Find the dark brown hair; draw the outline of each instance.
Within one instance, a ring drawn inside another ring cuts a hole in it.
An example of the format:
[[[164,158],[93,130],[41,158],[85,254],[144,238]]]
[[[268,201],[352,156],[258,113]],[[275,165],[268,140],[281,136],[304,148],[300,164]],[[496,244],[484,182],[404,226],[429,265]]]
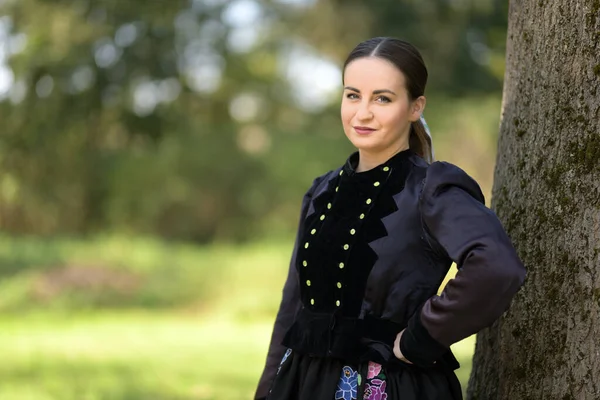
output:
[[[424,94],[425,88],[427,82],[428,74],[426,67],[420,53],[414,46],[407,42],[396,38],[388,37],[376,37],[362,42],[355,47],[349,55],[344,63],[343,72],[349,63],[359,58],[368,57],[376,57],[384,59],[395,65],[405,77],[406,85],[409,96],[409,100],[413,101]],[[409,147],[417,154],[429,162],[432,162],[431,140],[424,127],[421,121],[417,120],[411,124],[409,140]]]

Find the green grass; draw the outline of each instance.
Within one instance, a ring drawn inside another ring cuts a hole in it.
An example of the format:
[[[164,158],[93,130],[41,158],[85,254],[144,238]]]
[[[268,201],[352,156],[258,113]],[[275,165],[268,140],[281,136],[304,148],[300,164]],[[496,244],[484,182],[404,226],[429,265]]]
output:
[[[205,248],[149,240],[111,237],[83,241],[0,238],[0,400],[100,400],[172,400],[234,400],[251,398],[263,367],[272,327],[289,261],[292,239],[284,238],[275,242],[258,242],[244,246],[217,245]],[[452,346],[462,366],[457,372],[465,389],[469,373],[474,341],[473,337]],[[138,284],[116,284],[133,276]]]
[[[257,367],[264,357],[265,338],[269,333],[269,325],[264,323],[243,324],[224,321],[203,321],[188,315],[136,314],[109,314],[64,318],[52,318],[42,317],[21,321],[1,319],[0,350],[3,361],[0,366],[0,399],[79,399],[238,399],[251,398],[260,371]]]
[[[129,237],[100,237],[88,240],[23,238],[19,239],[0,236],[0,313],[18,313],[42,308],[47,311],[62,312],[102,309],[168,309],[183,307],[211,309],[227,304],[224,308],[241,316],[248,315],[248,306],[255,312],[270,316],[277,304],[273,296],[274,289],[286,275],[292,239],[269,243],[259,242],[241,246],[216,245],[205,247],[182,244],[168,244],[154,239],[133,239]],[[245,285],[250,270],[253,286]],[[237,289],[235,298],[229,295],[232,285]]]

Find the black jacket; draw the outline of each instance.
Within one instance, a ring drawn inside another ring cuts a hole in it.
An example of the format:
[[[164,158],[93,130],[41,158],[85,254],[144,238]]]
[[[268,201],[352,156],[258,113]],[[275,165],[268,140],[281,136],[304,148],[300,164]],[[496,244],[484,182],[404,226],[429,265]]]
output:
[[[374,169],[357,173],[358,152],[353,153],[344,165],[316,178],[303,198],[297,235],[279,310],[274,326],[266,364],[255,395],[256,399],[265,398],[286,348],[323,357],[335,357],[351,361],[374,361],[384,365],[398,361],[392,352],[396,334],[406,327],[400,346],[405,357],[416,365],[425,368],[439,362],[454,370],[459,366],[449,349],[450,345],[490,325],[507,309],[512,298],[525,281],[525,269],[496,215],[485,206],[484,197],[477,183],[460,168],[447,162],[427,163],[410,150],[404,150]],[[455,278],[449,281],[439,297],[437,291],[453,261],[460,268]]]

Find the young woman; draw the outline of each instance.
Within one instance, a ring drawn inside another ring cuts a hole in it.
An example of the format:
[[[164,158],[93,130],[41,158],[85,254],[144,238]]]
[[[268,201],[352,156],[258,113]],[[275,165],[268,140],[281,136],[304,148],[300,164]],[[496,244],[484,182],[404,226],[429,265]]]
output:
[[[254,398],[273,400],[349,400],[353,399],[402,400],[429,400],[462,399],[461,388],[454,371],[459,365],[448,346],[492,324],[507,308],[512,298],[524,282],[525,269],[496,215],[486,207],[479,185],[460,168],[447,162],[433,162],[431,143],[421,117],[426,103],[424,94],[428,73],[419,51],[407,42],[392,38],[373,38],[357,45],[344,64],[341,118],[346,136],[358,150],[350,155],[343,165],[316,178],[303,198],[297,236],[279,311],[276,318],[265,368]],[[454,260],[459,269],[455,278],[449,281],[439,297],[437,291]]]

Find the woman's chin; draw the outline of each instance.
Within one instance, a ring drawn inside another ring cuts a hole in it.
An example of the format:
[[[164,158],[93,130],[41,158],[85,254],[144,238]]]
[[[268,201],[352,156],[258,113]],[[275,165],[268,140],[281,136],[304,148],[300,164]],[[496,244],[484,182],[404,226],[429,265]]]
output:
[[[358,149],[363,150],[369,150],[371,151],[379,149],[383,147],[381,142],[377,140],[374,140],[374,138],[360,137],[354,137],[351,139],[351,143]]]

